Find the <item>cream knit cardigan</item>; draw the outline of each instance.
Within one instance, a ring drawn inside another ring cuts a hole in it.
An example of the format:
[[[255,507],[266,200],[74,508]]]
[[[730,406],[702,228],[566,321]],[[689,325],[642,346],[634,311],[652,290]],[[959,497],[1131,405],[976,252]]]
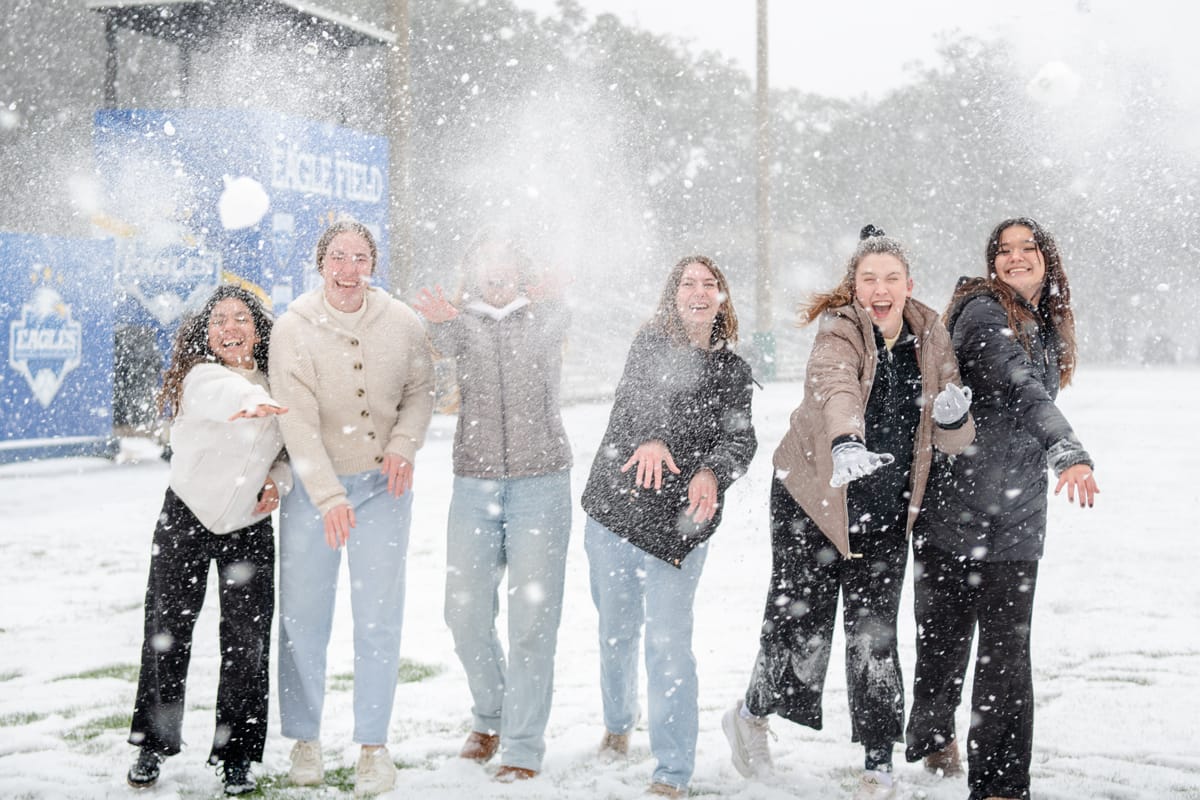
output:
[[[290,411],[278,418],[293,468],[315,506],[323,514],[348,500],[339,478],[382,467],[385,452],[397,454],[412,462],[423,441],[433,412],[434,387],[430,348],[422,323],[408,306],[375,287],[366,293],[364,313],[355,330],[346,330],[326,309],[320,287],[297,298],[275,324],[270,344],[270,382],[273,397]]]

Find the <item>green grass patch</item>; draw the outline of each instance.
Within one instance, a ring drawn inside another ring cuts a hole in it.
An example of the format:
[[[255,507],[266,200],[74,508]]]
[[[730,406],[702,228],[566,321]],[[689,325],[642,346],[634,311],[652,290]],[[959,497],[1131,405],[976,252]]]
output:
[[[408,659],[400,658],[398,670],[398,683],[405,683],[418,682],[442,673],[443,669],[440,665],[427,664]],[[350,691],[353,687],[353,673],[341,673],[330,676],[330,690],[335,691]]]
[[[35,712],[18,712],[16,713],[0,716],[0,727],[12,727],[31,724],[46,718],[47,714]]]
[[[56,677],[53,682],[69,680],[82,680],[102,678],[115,678],[131,682],[137,682],[139,666],[135,664],[112,664],[79,673]]]
[[[443,668],[439,665],[425,664],[408,659],[401,658],[399,666],[399,682],[404,683],[418,682],[439,674]]]
[[[104,733],[111,731],[128,731],[132,721],[132,715],[128,713],[118,713],[90,720],[85,724],[68,732],[64,738],[70,741],[78,743],[91,741]]]

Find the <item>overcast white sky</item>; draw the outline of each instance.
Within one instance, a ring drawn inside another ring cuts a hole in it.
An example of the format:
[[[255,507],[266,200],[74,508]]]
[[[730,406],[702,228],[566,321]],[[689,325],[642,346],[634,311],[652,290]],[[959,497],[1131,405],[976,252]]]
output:
[[[769,0],[771,83],[833,96],[878,95],[905,82],[904,64],[917,60],[932,64],[938,32],[956,29],[985,37],[1004,36],[1012,38],[1032,77],[1046,62],[1062,61],[1086,78],[1088,60],[1109,52],[1153,53],[1154,59],[1179,63],[1172,71],[1190,84],[1197,68],[1196,47],[1190,39],[1200,19],[1200,5],[1188,0],[906,0],[899,2],[883,0]],[[668,32],[693,41],[698,48],[721,50],[753,73],[755,61],[755,0],[722,0],[702,3],[691,0],[579,0],[592,15],[609,12],[652,32]],[[520,5],[547,15],[555,11],[555,0],[515,0]]]

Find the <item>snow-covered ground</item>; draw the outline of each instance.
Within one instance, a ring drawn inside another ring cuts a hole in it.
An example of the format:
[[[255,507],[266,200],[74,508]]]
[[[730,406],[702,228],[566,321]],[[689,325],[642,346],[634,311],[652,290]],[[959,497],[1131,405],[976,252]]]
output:
[[[1095,460],[1102,493],[1096,508],[1085,512],[1057,497],[1051,506],[1048,551],[1040,574],[1034,632],[1037,709],[1033,779],[1038,798],[1200,798],[1200,560],[1196,540],[1198,430],[1194,421],[1200,371],[1084,370],[1060,401]],[[129,798],[124,776],[134,750],[125,741],[134,692],[151,535],[168,474],[165,463],[130,442],[121,463],[76,458],[0,469],[0,798]],[[603,765],[593,756],[602,732],[598,683],[596,619],[588,592],[581,512],[576,510],[544,775],[511,787],[490,780],[496,766],[480,767],[454,757],[469,727],[469,695],[442,619],[445,515],[449,498],[451,418],[439,417],[419,458],[403,657],[438,670],[435,675],[399,686],[391,730],[393,756],[402,768],[394,798],[639,798],[654,768],[644,727],[636,732],[630,761]],[[826,730],[817,732],[776,720],[776,774],[768,782],[747,782],[732,769],[719,718],[744,689],[754,655],[769,566],[766,505],[771,455],[800,396],[798,384],[771,383],[755,396],[755,421],[761,445],[749,475],[730,492],[724,525],[714,539],[697,602],[696,648],[701,678],[701,731],[692,795],[751,799],[848,797],[861,767],[861,749],[850,743],[842,658],[831,663],[826,698]],[[210,584],[209,602],[199,619],[191,670],[184,753],[167,761],[153,797],[217,797],[222,792],[218,776],[204,764],[211,736],[217,665],[215,593]],[[341,788],[292,789],[281,786],[290,743],[279,737],[275,699],[265,763],[257,769],[269,798],[344,797],[353,770],[349,681],[334,677],[326,705],[323,738],[330,763],[345,766]],[[576,455],[575,484],[577,497],[606,419],[607,404],[572,406],[565,414]],[[904,798],[965,798],[965,780],[937,781],[897,758]],[[348,600],[342,592],[330,657],[330,675],[347,675],[352,663]],[[913,664],[911,590],[907,587],[901,621],[902,659],[909,679]]]

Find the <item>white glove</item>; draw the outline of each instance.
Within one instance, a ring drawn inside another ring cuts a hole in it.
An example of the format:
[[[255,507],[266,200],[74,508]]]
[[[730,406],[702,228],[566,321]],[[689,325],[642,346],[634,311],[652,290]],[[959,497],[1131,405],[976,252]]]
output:
[[[834,447],[832,451],[833,465],[833,472],[830,482],[831,487],[836,488],[847,484],[856,479],[869,475],[881,467],[893,463],[895,459],[891,453],[876,454],[869,451],[860,442],[845,442]]]
[[[933,419],[939,424],[945,426],[954,424],[963,418],[968,411],[972,397],[972,393],[969,387],[959,387],[953,384],[948,384],[935,398],[933,404]]]

